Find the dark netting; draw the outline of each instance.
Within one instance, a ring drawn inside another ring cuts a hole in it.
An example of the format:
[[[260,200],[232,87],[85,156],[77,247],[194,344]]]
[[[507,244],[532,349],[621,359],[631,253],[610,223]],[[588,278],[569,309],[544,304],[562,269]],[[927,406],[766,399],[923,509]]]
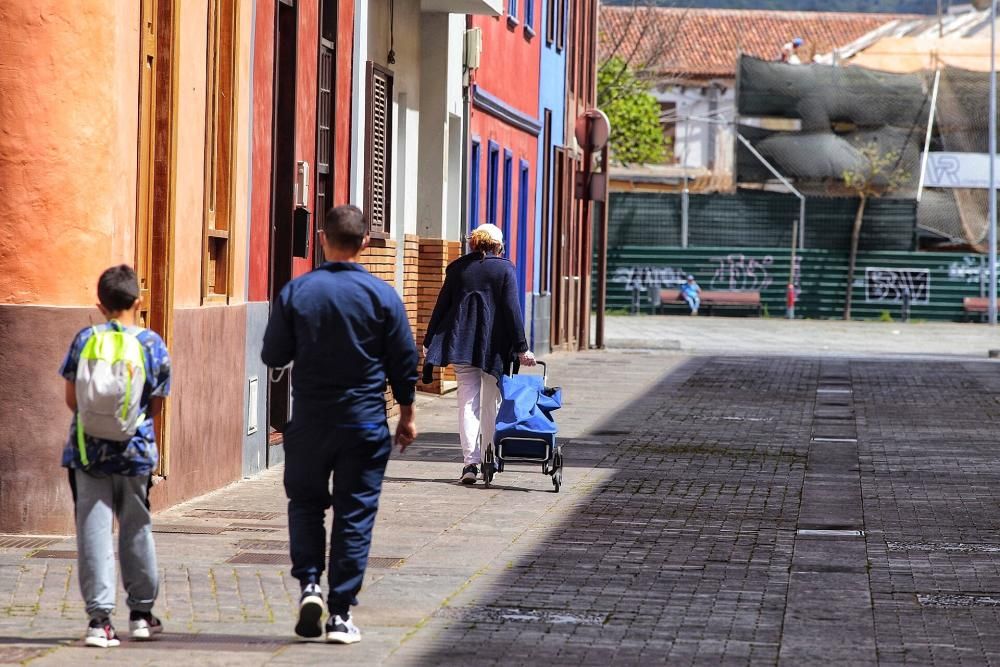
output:
[[[935,140],[933,149],[954,152],[986,153],[988,149],[988,122],[989,78],[987,73],[969,71],[946,66],[941,72],[935,119]],[[920,206],[920,226],[951,239],[964,241],[981,252],[985,252],[988,229],[988,191],[984,189],[954,189],[950,190],[924,190]],[[950,199],[950,206],[941,203]]]
[[[768,131],[741,125],[738,129],[772,165],[803,192],[817,194],[847,194],[843,182],[845,172],[872,172],[874,185],[886,186],[891,178],[899,184],[890,194],[895,197],[909,197],[915,194],[919,178],[920,158],[928,118],[930,98],[926,77],[922,74],[893,74],[851,67],[846,68],[819,64],[795,65],[744,57],[740,60],[737,99],[739,116],[796,119],[802,123],[799,131]],[[775,178],[748,149],[738,143],[737,160],[737,181],[743,183],[776,182]],[[880,170],[872,170],[870,157],[874,154],[880,158],[893,159]]]
[[[848,124],[861,128],[879,128],[889,125],[907,128],[925,123],[927,95],[926,77],[922,74],[896,74],[858,68],[814,64],[794,65],[742,56],[739,63],[737,102],[740,115],[799,119],[802,123],[802,130],[808,132],[828,132],[836,124]]]
[[[654,193],[611,193],[609,205],[609,247],[632,246],[679,246],[681,242],[681,208],[680,197]]]

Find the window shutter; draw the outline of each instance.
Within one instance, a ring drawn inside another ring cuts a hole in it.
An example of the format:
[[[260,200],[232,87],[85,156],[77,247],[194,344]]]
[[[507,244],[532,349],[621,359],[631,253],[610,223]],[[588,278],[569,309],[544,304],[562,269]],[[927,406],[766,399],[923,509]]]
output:
[[[391,138],[392,87],[393,81],[392,72],[369,61],[367,76],[366,168],[365,177],[365,213],[368,217],[371,234],[388,234],[390,230],[390,181],[392,161]]]

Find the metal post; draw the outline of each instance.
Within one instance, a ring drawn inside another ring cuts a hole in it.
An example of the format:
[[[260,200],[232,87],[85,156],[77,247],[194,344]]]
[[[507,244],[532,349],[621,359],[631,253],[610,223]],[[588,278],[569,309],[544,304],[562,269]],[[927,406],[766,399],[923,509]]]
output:
[[[605,318],[607,287],[607,260],[608,238],[608,193],[606,187],[604,200],[600,204],[599,230],[597,239],[598,247],[597,269],[598,273],[595,338],[595,346],[599,349],[605,349]],[[600,152],[601,171],[607,184],[609,180],[609,148],[606,143]]]
[[[795,303],[796,299],[795,286],[796,248],[796,240],[799,223],[796,219],[793,223],[791,245],[791,251],[789,275],[786,298],[787,318],[791,320],[795,320]]]
[[[989,208],[988,214],[989,236],[989,299],[988,306],[989,322],[992,327],[997,325],[997,278],[996,274],[997,258],[997,209],[995,164],[997,155],[997,91],[995,54],[996,44],[996,23],[997,17],[996,0],[991,0],[990,15],[990,40],[991,52],[990,56],[989,103]]]
[[[747,139],[736,131],[736,137],[751,153],[756,158],[790,191],[800,200],[799,226],[799,248],[804,250],[805,244],[805,222],[806,200],[805,196],[794,187],[789,180],[780,173]]]
[[[925,135],[924,150],[922,157],[916,202],[920,203],[925,182],[927,165],[929,157],[930,145],[934,124],[939,87],[941,71],[935,62],[936,69],[934,78],[927,130]]]
[[[684,128],[684,138],[681,163],[683,175],[683,185],[681,201],[681,248],[688,248],[689,210],[689,198],[688,167],[687,163],[688,153],[688,137],[690,125],[689,119],[685,115]]]

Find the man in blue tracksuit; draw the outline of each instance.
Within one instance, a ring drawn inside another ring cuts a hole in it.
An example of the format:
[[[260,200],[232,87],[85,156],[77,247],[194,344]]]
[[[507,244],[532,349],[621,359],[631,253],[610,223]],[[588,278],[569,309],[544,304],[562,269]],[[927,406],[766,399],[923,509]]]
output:
[[[264,336],[262,361],[274,369],[294,362],[291,384],[295,412],[284,432],[285,463],[284,483],[288,504],[292,574],[303,588],[296,634],[309,638],[324,636],[330,643],[355,643],[361,636],[350,615],[365,572],[382,481],[392,445],[386,418],[384,394],[387,379],[401,412],[394,440],[404,449],[416,438],[413,406],[419,358],[402,301],[390,285],[372,275],[355,260],[368,241],[367,224],[360,209],[343,205],[328,212],[321,235],[326,262],[315,270],[286,284],[274,306]],[[322,625],[323,600],[319,582],[325,566],[324,512],[332,504],[334,517],[330,541],[328,618],[325,629]]]

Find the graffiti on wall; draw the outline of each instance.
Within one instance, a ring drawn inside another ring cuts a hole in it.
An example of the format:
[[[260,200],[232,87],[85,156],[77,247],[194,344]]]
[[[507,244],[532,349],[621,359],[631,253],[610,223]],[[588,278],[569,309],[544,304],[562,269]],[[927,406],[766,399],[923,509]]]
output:
[[[983,280],[988,278],[988,268],[982,260],[981,256],[967,255],[960,261],[954,261],[949,264],[948,269],[949,280],[956,282],[963,282],[969,284],[979,284]]]
[[[890,268],[866,267],[865,276],[865,290],[866,302],[873,303],[899,303],[903,301],[904,295],[908,293],[912,304],[928,305],[930,301],[930,270],[925,268]]]
[[[716,267],[710,283],[710,289],[715,290],[742,291],[760,291],[765,289],[774,282],[768,268],[775,262],[773,256],[769,255],[759,258],[745,255],[741,253],[735,253],[722,256],[713,257],[709,260]]]
[[[668,267],[617,267],[612,281],[623,284],[628,291],[639,291],[650,290],[655,291],[661,288],[675,287],[682,283],[687,275],[682,268]]]

